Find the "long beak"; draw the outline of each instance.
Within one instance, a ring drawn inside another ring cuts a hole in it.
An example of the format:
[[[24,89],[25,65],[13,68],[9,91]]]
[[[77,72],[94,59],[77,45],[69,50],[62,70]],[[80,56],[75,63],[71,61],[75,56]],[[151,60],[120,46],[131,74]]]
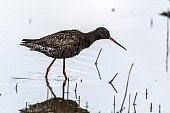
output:
[[[110,40],[118,45],[124,49],[127,50],[126,48],[121,45],[113,39],[110,37],[109,36],[109,40]]]

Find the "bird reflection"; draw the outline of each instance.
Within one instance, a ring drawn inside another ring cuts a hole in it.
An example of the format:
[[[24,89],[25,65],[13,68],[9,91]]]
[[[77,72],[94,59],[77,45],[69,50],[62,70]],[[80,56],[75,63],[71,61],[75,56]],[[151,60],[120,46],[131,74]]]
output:
[[[46,84],[48,88],[53,96],[53,98],[49,99],[48,99],[45,101],[38,103],[30,105],[24,109],[19,110],[20,112],[21,113],[91,113],[85,109],[81,108],[77,102],[73,100],[68,99],[68,95],[66,100],[64,97],[65,89],[66,85],[66,81],[63,81],[62,88],[63,89],[62,93],[62,97],[57,97],[53,91],[47,78],[46,80]],[[67,96],[69,92],[69,89],[67,89]],[[69,79],[67,80],[68,84],[69,84]],[[70,86],[66,87],[69,88],[69,87]]]

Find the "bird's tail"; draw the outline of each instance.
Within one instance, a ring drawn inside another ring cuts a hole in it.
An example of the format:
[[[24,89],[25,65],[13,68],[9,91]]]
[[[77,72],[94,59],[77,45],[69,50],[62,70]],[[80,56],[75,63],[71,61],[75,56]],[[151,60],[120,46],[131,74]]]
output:
[[[25,46],[29,48],[31,49],[29,50],[36,50],[38,48],[36,46],[38,45],[35,43],[39,41],[39,39],[23,39],[21,43],[20,44],[20,45]]]
[[[24,39],[23,38],[22,43],[35,43],[41,39]]]
[[[35,43],[39,42],[40,39],[23,39],[21,43],[19,44],[25,46],[30,43],[34,44],[33,43],[35,44]]]

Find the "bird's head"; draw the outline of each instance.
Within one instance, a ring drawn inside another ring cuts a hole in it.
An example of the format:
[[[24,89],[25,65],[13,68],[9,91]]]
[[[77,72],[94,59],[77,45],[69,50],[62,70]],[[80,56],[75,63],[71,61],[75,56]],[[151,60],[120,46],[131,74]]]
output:
[[[99,39],[108,39],[110,37],[110,33],[109,32],[106,28],[102,27],[100,27],[95,30],[97,34]]]
[[[112,38],[111,37],[109,32],[106,28],[102,27],[100,27],[96,29],[96,33],[97,33],[99,39],[108,39],[115,43],[121,47],[126,50],[126,48],[121,45]]]

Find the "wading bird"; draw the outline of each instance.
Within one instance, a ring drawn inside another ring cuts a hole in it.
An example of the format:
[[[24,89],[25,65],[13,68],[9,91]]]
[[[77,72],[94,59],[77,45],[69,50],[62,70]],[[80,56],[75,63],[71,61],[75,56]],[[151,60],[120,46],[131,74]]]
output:
[[[50,68],[53,64],[56,59],[63,59],[63,74],[65,78],[66,81],[67,79],[67,77],[65,69],[65,59],[73,57],[79,54],[81,50],[82,50],[89,47],[91,45],[97,40],[102,39],[108,39],[115,43],[121,47],[126,50],[126,48],[125,48],[113,39],[110,37],[110,33],[109,32],[106,28],[102,27],[99,27],[93,31],[86,33],[84,33],[78,30],[68,30],[60,31],[56,33],[49,35],[43,37],[39,39],[23,39],[20,45],[26,46],[27,47],[31,49],[29,50],[37,51],[43,53],[48,56],[54,58],[50,65],[47,68],[45,77],[47,78],[48,74],[48,73],[50,70]]]

